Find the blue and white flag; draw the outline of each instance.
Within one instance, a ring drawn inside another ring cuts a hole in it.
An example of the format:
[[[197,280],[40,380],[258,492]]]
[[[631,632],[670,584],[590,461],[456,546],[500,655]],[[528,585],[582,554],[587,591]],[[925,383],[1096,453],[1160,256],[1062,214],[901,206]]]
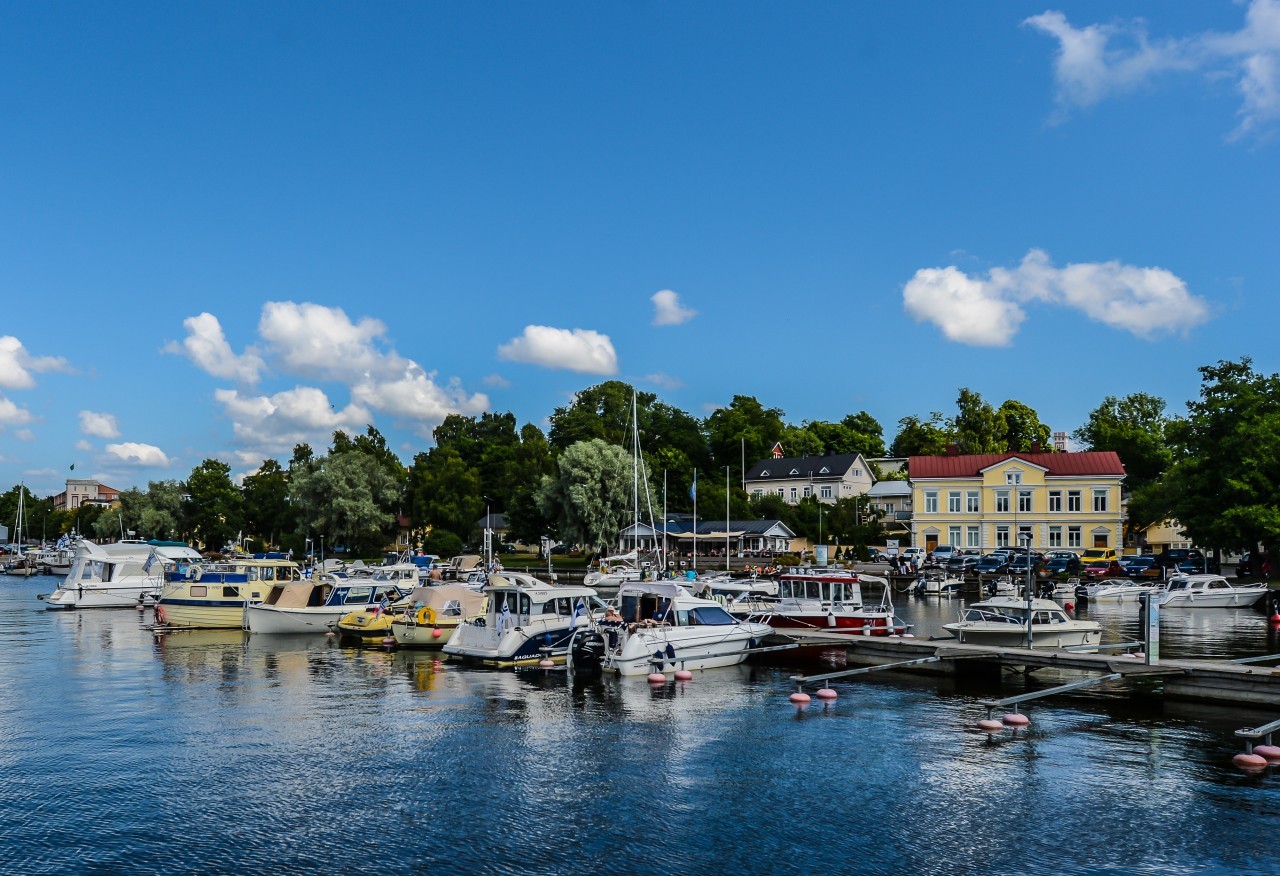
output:
[[[689,495],[692,500],[696,501],[697,497],[696,493],[697,489],[697,475],[696,470],[694,471],[693,482],[689,491]]]
[[[384,595],[376,607],[374,614],[375,616],[384,612],[388,609],[389,605],[388,597],[384,593]]]
[[[508,603],[504,596],[502,607],[498,616],[497,629],[499,636],[507,629],[513,628],[514,624]]]
[[[576,626],[578,618],[586,615],[586,606],[583,600],[580,598],[576,603],[571,619],[571,627]]]
[[[149,555],[143,567],[144,573],[149,573],[150,569],[153,565],[157,554],[153,551]]]
[[[55,549],[62,550],[69,548],[70,544],[70,539],[68,535],[64,534],[58,540],[55,546]]]

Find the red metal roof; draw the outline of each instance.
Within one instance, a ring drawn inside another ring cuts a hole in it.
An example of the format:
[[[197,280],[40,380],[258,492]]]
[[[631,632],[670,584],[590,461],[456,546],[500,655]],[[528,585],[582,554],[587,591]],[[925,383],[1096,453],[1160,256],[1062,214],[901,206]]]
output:
[[[978,477],[983,470],[1014,457],[1046,469],[1046,476],[1087,476],[1091,475],[1124,476],[1125,470],[1119,456],[1113,451],[1058,453],[1014,453],[944,456],[911,456],[908,462],[908,471],[910,479]]]

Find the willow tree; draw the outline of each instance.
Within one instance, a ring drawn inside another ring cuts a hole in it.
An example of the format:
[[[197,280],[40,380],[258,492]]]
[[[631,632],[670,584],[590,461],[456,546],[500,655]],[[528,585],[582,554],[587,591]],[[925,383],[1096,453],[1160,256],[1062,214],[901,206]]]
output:
[[[557,474],[544,476],[534,498],[544,514],[556,522],[560,537],[565,540],[598,549],[612,544],[619,531],[633,515],[633,460],[625,450],[602,439],[597,438],[572,444],[559,457]]]
[[[331,545],[343,540],[362,553],[372,553],[389,541],[393,533],[395,522],[394,509],[401,493],[401,483],[388,467],[369,454],[358,452],[342,452],[311,459],[292,468],[289,485],[289,500],[298,510],[302,531],[327,536]]]

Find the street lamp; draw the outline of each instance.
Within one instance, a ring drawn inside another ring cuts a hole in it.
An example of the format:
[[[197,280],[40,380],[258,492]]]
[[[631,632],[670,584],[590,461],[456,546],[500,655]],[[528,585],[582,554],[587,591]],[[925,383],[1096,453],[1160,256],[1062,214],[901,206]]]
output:
[[[487,496],[482,496],[486,502],[486,512],[484,520],[483,535],[486,558],[486,570],[492,570],[492,537],[490,507],[491,499]]]
[[[1032,578],[1034,566],[1030,557],[1030,548],[1032,537],[1030,532],[1020,532],[1018,538],[1026,550],[1025,557],[1028,569],[1025,595],[1027,612],[1026,629],[1026,645],[1029,650],[1033,647],[1033,632],[1032,628],[1033,608],[1033,593]]]

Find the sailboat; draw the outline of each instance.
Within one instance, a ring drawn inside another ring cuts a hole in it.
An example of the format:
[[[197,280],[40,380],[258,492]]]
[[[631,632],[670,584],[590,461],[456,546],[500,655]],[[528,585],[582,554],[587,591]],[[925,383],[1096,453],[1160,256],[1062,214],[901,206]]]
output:
[[[639,444],[638,413],[637,393],[633,389],[632,423],[633,441],[633,520],[631,530],[633,546],[630,551],[602,558],[597,568],[587,573],[583,582],[585,586],[606,590],[618,587],[623,584],[640,581],[651,576],[648,569],[649,563],[642,561],[638,545],[640,518],[640,484],[643,476],[646,500],[649,504],[650,532],[655,533],[652,518],[652,504],[649,496],[647,472],[643,471],[643,462]]]
[[[3,567],[6,574],[15,575],[30,576],[35,573],[35,564],[32,558],[24,553],[25,549],[25,542],[23,534],[26,489],[24,484],[20,482],[18,501],[13,535],[11,539],[10,552],[10,561]]]

